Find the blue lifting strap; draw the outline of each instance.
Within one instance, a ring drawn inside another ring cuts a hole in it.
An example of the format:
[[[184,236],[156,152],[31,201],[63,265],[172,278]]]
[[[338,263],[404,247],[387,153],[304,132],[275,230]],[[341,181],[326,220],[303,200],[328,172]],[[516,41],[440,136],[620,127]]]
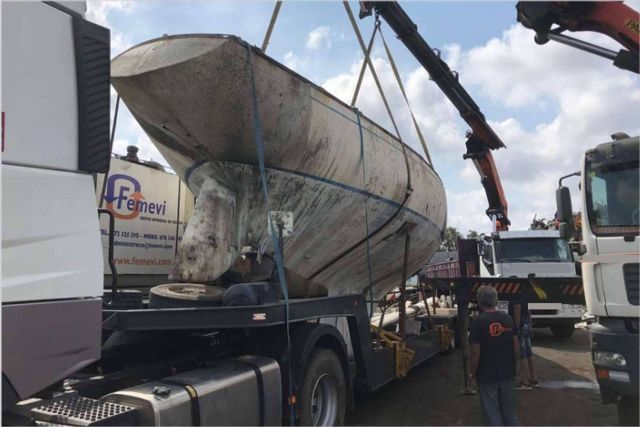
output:
[[[270,202],[268,190],[266,171],[264,155],[264,147],[263,132],[258,107],[257,95],[252,58],[251,46],[246,43],[249,72],[251,83],[251,92],[252,112],[255,142],[259,166],[260,177],[267,210],[267,217],[269,222],[270,236],[276,260],[277,273],[285,302],[285,316],[288,350],[288,371],[289,403],[291,415],[291,424],[295,426],[295,408],[292,399],[293,394],[292,391],[291,358],[290,356],[291,344],[289,322],[289,306],[288,289],[285,276],[283,261],[283,256],[273,222],[270,213]]]

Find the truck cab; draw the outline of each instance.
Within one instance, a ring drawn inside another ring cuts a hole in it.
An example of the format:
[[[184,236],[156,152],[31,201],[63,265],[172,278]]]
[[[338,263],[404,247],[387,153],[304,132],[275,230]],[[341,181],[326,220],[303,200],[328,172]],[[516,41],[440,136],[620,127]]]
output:
[[[106,171],[109,163],[109,30],[83,19],[86,7],[83,2],[68,2],[64,5],[51,2],[4,2],[2,6],[2,199],[2,376],[3,408],[25,398],[98,359],[100,354],[103,267],[98,218],[95,203],[93,174]]]
[[[585,297],[588,309],[596,320],[590,327],[590,332],[593,361],[603,403],[617,403],[620,425],[638,425],[638,383],[639,292],[640,221],[639,178],[640,138],[619,133],[612,135],[613,141],[601,144],[585,153],[581,172],[573,175],[581,175],[582,233],[582,267]],[[556,195],[562,238],[573,238],[572,210],[570,193],[568,187],[564,187],[561,180]]]
[[[487,236],[479,242],[479,250],[482,260],[480,267],[482,277],[526,278],[531,276],[538,277],[577,277],[576,268],[571,249],[566,241],[560,238],[560,233],[556,230],[527,230],[523,231],[499,231]],[[529,309],[534,327],[550,327],[556,337],[566,339],[572,335],[575,323],[580,320],[585,311],[585,306],[557,303],[529,303]],[[508,303],[500,301],[499,309],[507,310]]]

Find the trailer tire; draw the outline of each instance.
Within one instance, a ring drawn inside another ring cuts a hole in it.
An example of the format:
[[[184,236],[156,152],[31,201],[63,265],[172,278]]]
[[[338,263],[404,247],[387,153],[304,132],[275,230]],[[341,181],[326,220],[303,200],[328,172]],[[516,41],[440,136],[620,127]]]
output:
[[[318,348],[312,354],[303,376],[303,383],[299,397],[299,412],[300,419],[298,424],[308,426],[316,426],[343,425],[346,411],[346,384],[344,372],[339,357],[330,349]]]
[[[575,326],[573,322],[569,323],[560,323],[551,325],[550,328],[554,336],[558,339],[562,340],[566,340],[570,338],[575,330]]]
[[[178,308],[201,307],[209,307],[221,305],[223,296],[225,289],[213,286],[199,284],[185,283],[174,283],[170,284],[165,284],[156,286],[150,289],[149,296],[149,308]]]
[[[639,426],[639,407],[638,396],[622,396],[617,403],[618,423],[622,426]]]

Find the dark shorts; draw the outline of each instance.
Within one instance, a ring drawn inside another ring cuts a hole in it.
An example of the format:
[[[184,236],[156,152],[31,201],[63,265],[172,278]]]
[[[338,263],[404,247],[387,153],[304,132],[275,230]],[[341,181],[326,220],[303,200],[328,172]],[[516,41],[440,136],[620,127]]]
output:
[[[520,358],[522,359],[531,358],[533,355],[532,351],[531,338],[532,334],[531,329],[528,324],[526,324],[518,330],[518,337],[520,345]]]

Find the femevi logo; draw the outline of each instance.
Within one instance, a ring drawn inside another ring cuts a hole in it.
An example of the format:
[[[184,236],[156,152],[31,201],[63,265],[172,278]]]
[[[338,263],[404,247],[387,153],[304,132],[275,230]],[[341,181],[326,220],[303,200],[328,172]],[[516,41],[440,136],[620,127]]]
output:
[[[140,183],[134,178],[128,175],[122,174],[115,174],[110,176],[107,181],[107,189],[105,197],[106,208],[110,210],[116,218],[124,220],[129,220],[137,218],[141,213],[162,216],[166,215],[166,201],[159,203],[147,201],[143,195]]]

